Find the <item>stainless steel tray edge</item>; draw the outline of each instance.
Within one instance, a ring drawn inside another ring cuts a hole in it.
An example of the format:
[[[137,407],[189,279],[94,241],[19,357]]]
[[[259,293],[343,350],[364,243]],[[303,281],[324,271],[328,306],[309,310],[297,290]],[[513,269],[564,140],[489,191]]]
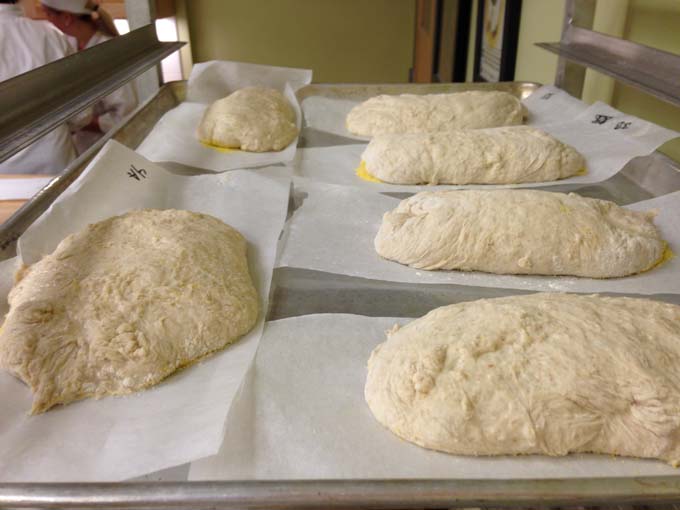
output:
[[[650,477],[652,478],[625,480],[616,478],[557,480],[331,480],[167,482],[140,483],[42,484],[0,484],[0,507],[27,508],[118,508],[133,509],[152,508],[238,509],[270,508],[274,509],[358,507],[365,508],[416,508],[491,507],[527,505],[544,507],[553,506],[590,506],[598,503],[615,501],[620,504],[670,504],[680,502],[680,479],[673,477]]]

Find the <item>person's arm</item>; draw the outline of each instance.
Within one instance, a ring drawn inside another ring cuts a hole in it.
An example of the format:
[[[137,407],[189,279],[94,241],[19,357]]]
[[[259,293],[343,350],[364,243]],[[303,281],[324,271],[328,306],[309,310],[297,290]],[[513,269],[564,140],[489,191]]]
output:
[[[91,126],[96,125],[99,130],[98,125],[97,118],[94,114],[94,109],[92,105],[84,110],[76,114],[68,119],[67,123],[69,128],[71,132],[75,132],[83,129],[92,130]]]
[[[49,31],[48,42],[45,46],[46,58],[46,62],[52,62],[77,53],[75,48],[66,37],[50,25],[48,29]],[[84,110],[76,114],[67,120],[67,124],[70,131],[73,132],[83,129],[92,129],[99,130],[98,123],[95,116],[93,107],[89,107]]]
[[[102,101],[105,111],[95,119],[99,128],[102,132],[106,132],[122,120],[127,115],[135,109],[138,103],[134,83],[128,83],[108,96]]]

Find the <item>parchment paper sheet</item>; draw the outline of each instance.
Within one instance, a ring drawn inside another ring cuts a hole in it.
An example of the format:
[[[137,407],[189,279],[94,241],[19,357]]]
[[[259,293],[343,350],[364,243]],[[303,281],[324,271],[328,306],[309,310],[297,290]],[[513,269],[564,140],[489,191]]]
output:
[[[295,178],[295,188],[306,196],[302,205],[290,219],[285,231],[285,242],[278,265],[317,270],[378,280],[434,284],[450,284],[546,291],[638,293],[636,294],[680,293],[680,260],[677,256],[642,274],[612,279],[597,279],[569,277],[498,275],[479,272],[447,271],[428,271],[416,269],[383,259],[375,251],[373,242],[381,223],[383,214],[397,206],[399,199],[350,187],[328,185]],[[674,254],[680,253],[680,191],[671,194],[625,206],[634,210],[659,210],[655,222]]]
[[[295,175],[333,184],[350,185],[382,192],[414,192],[437,189],[483,188],[528,188],[561,185],[577,186],[601,182],[617,174],[629,160],[635,157],[649,154],[665,142],[680,136],[677,132],[664,128],[635,117],[625,115],[603,103],[598,102],[589,107],[561,91],[552,93],[553,87],[542,87],[525,101],[534,116],[543,122],[552,119],[554,123],[547,124],[533,123],[563,142],[575,147],[586,159],[587,174],[554,181],[504,185],[446,185],[426,186],[404,185],[370,182],[359,178],[355,173],[367,144],[357,144],[318,148],[299,148],[295,158]]]
[[[196,131],[205,110],[211,103],[241,88],[248,86],[263,86],[275,88],[281,91],[292,105],[297,115],[297,126],[301,126],[301,110],[294,91],[311,82],[312,74],[311,70],[277,67],[235,62],[213,61],[194,66],[188,82],[187,100],[165,114],[136,150],[147,159],[158,162],[171,161],[215,172],[221,172],[234,169],[268,165],[281,162],[287,162],[293,159],[297,142],[297,138],[282,151],[259,153],[240,151],[225,152],[204,146],[197,140]]]
[[[321,314],[292,318],[268,323],[246,385],[231,409],[227,422],[225,440],[218,455],[192,463],[189,475],[191,480],[214,479],[322,479],[453,478],[470,479],[551,478],[677,475],[677,470],[660,461],[620,458],[604,455],[575,455],[558,458],[539,456],[493,457],[464,457],[429,451],[399,439],[374,419],[363,397],[367,360],[373,348],[385,339],[385,331],[396,323],[405,324],[409,319],[368,317],[342,314]]]
[[[30,416],[31,391],[7,372],[0,372],[0,478],[3,482],[20,481],[115,481],[138,476],[216,453],[222,441],[224,424],[229,407],[251,362],[260,340],[278,238],[287,211],[290,177],[283,168],[231,172],[227,174],[186,177],[171,174],[112,140],[105,146],[86,172],[20,238],[20,254],[25,262],[32,263],[53,250],[62,238],[88,224],[136,208],[181,208],[214,215],[238,229],[247,238],[250,269],[257,287],[263,312],[258,324],[250,333],[223,351],[171,376],[158,386],[129,396],[87,400],[55,408],[42,415]],[[0,263],[0,290],[5,313],[12,272],[17,260]]]

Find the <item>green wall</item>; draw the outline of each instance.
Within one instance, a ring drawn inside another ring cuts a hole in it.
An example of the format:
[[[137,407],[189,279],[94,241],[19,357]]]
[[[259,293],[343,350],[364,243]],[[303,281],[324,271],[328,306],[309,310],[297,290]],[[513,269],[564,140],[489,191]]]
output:
[[[534,45],[535,42],[552,42],[559,41],[561,35],[564,9],[564,0],[523,0],[518,41],[518,48],[515,75],[515,81],[531,81],[546,84],[553,84],[557,65],[557,56]]]
[[[187,0],[186,15],[189,22],[194,63],[214,59],[230,60],[313,69],[315,82],[406,82],[413,58],[415,15],[415,0]]]
[[[551,42],[560,40],[565,0],[523,0],[521,13],[515,76],[515,81],[524,81],[537,82],[543,84],[553,84],[557,63],[557,56],[535,46],[534,42]],[[466,79],[468,81],[472,81],[477,9],[477,0],[473,0]]]

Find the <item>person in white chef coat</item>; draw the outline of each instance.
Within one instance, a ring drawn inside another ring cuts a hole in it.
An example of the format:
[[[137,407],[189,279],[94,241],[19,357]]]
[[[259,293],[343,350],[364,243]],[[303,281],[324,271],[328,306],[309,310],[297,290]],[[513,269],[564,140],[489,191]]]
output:
[[[93,0],[40,0],[49,21],[67,35],[72,37],[76,42],[78,51],[93,47],[118,35],[110,15]],[[138,100],[134,83],[130,82],[99,101],[89,110],[69,121],[77,150],[81,153],[92,145],[105,133],[119,122],[137,106]]]
[[[47,23],[26,18],[15,0],[0,0],[0,81],[4,81],[74,53],[66,37]],[[0,173],[5,174],[58,174],[77,156],[67,126],[63,124],[18,153],[0,163]]]

